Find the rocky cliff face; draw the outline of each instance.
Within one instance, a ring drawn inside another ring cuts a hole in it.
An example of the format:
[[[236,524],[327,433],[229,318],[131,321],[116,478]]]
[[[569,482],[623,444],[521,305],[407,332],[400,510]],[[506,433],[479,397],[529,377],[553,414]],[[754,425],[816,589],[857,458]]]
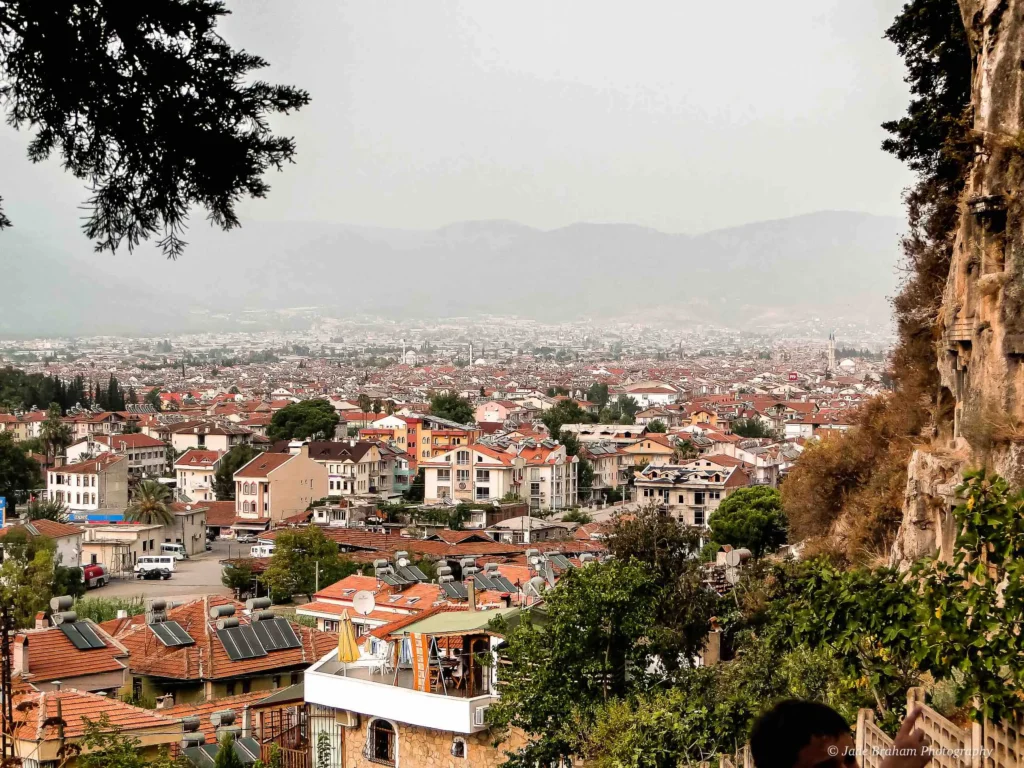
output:
[[[1021,188],[1024,168],[1024,0],[958,0],[973,56],[972,94],[974,157],[960,209],[954,252],[936,328],[936,352],[941,381],[933,440],[913,454],[909,469],[902,527],[893,554],[894,562],[903,564],[937,551],[947,554],[953,534],[949,518],[955,487],[964,468],[986,466],[1004,475],[1015,485],[1024,485],[1024,195]]]

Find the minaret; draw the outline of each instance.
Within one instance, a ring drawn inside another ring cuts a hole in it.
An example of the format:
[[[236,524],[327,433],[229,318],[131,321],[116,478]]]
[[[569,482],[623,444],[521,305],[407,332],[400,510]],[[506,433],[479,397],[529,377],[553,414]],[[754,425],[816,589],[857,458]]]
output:
[[[836,367],[835,344],[835,339],[834,330],[829,333],[827,366],[826,368],[828,372],[833,372]]]
[[[469,366],[473,366],[474,362],[473,353],[473,346],[472,342],[470,342],[469,349]]]

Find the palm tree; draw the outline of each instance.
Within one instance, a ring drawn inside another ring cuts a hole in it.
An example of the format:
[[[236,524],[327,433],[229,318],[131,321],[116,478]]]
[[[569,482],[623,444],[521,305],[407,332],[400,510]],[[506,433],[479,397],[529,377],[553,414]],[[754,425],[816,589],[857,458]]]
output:
[[[41,438],[45,448],[48,462],[71,444],[73,440],[73,434],[70,426],[62,421],[61,407],[56,403],[52,403],[47,410],[47,417],[41,424]]]
[[[148,524],[171,525],[175,519],[169,505],[171,494],[167,486],[152,480],[144,480],[137,485],[132,502],[126,510],[125,519],[132,522]]]
[[[47,520],[64,523],[69,520],[69,510],[63,503],[54,499],[42,498],[44,499],[34,499],[29,502],[22,513],[22,517],[26,520]]]

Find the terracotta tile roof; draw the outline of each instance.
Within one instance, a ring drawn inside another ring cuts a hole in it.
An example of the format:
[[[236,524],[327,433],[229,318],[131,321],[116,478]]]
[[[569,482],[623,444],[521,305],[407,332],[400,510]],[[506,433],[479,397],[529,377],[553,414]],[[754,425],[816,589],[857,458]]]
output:
[[[43,519],[39,520],[29,521],[19,525],[10,525],[0,529],[0,539],[11,531],[21,529],[31,536],[41,536],[52,539],[62,538],[72,536],[79,536],[83,533],[79,527],[55,521]]]
[[[197,504],[207,509],[207,526],[230,526],[235,520],[235,501],[204,501]]]
[[[482,531],[441,529],[433,534],[430,538],[437,539],[452,544],[456,544],[465,542],[471,539],[478,541],[492,542],[493,540]]]
[[[375,577],[369,576],[351,575],[319,591],[313,596],[313,600],[334,599],[349,599],[354,593],[345,594],[345,590],[368,590],[374,592],[378,590],[379,583]]]
[[[255,703],[266,698],[273,693],[264,690],[247,693],[229,697],[223,697],[201,702],[181,704],[160,710],[160,715],[177,719],[192,716],[198,716],[201,720],[199,729],[206,737],[206,744],[217,744],[216,729],[210,721],[210,715],[230,708],[235,711],[237,724],[241,724],[241,712],[244,707]]]
[[[25,694],[15,699],[16,734],[18,738],[31,741],[43,741],[57,738],[57,725],[51,721],[56,718],[58,700],[60,701],[62,718],[65,722],[64,735],[67,739],[79,738],[85,734],[85,719],[96,721],[105,713],[112,725],[120,731],[128,733],[150,730],[158,731],[166,736],[166,744],[180,741],[181,727],[178,719],[157,714],[153,711],[130,705],[113,698],[71,689],[67,690]]]
[[[249,619],[243,614],[244,604],[227,598],[212,595],[169,609],[167,619],[176,621],[197,641],[193,646],[165,647],[147,626],[143,616],[134,617],[130,623],[123,626],[116,637],[130,651],[130,669],[132,673],[181,680],[223,679],[271,673],[275,670],[306,667],[324,655],[337,640],[333,635],[291,623],[302,644],[299,648],[277,650],[260,657],[231,661],[209,617],[209,607],[230,604],[235,606],[235,616],[244,625]]]
[[[272,471],[280,467],[293,458],[293,454],[269,453],[265,453],[256,457],[233,474],[235,478],[261,478],[265,477]]]
[[[132,434],[104,435],[94,435],[92,439],[96,442],[106,445],[115,451],[133,450],[141,448],[161,448],[166,447],[163,442],[142,433],[134,433]]]
[[[515,554],[524,552],[529,547],[521,544],[507,544],[489,541],[469,541],[462,543],[452,544],[442,541],[416,539],[393,535],[374,533],[365,530],[327,527],[322,529],[326,537],[336,542],[343,548],[385,553],[406,551],[414,555],[426,555],[437,558],[449,557]],[[272,540],[284,528],[261,535],[261,539]],[[351,556],[356,553],[343,553]]]
[[[221,455],[219,451],[204,450],[196,449],[190,449],[173,463],[175,467],[196,468],[212,468],[217,462]]]
[[[110,453],[104,453],[95,458],[75,464],[67,465],[60,467],[57,471],[64,474],[96,474],[114,464],[127,460],[124,456],[115,455]]]
[[[125,670],[128,662],[128,652],[118,645],[104,628],[86,620],[81,621],[98,628],[97,634],[106,646],[101,649],[78,650],[59,627],[50,627],[38,630],[24,630],[17,633],[14,643],[28,642],[28,672],[22,676],[27,682],[40,682],[58,680],[66,681],[73,677]]]

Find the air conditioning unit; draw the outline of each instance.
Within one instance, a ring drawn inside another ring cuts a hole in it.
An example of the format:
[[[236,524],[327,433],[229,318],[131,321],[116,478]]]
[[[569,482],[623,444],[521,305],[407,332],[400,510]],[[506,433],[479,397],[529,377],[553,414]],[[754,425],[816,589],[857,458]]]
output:
[[[344,710],[336,712],[335,720],[338,725],[349,728],[355,728],[359,727],[359,715],[351,711]]]
[[[485,706],[474,709],[474,726],[482,726],[486,725],[485,715],[490,706]]]

